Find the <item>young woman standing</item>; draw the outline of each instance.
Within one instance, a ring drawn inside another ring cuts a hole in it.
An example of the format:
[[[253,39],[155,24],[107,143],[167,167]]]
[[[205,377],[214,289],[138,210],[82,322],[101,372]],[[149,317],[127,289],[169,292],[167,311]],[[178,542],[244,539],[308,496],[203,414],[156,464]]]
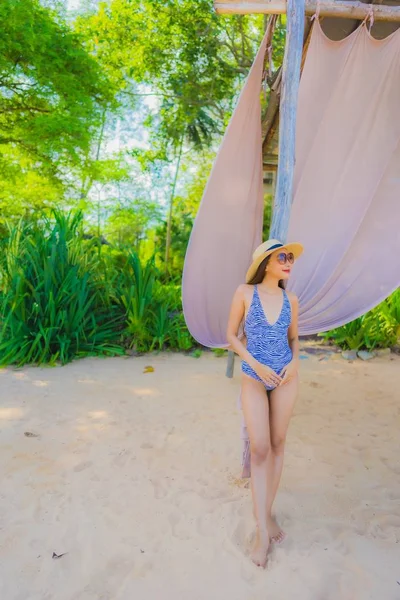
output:
[[[283,244],[277,240],[269,240],[258,246],[253,255],[253,261],[246,275],[246,283],[238,287],[233,298],[227,332],[227,338],[232,348],[242,359],[242,385],[241,398],[244,417],[250,440],[251,460],[251,483],[254,513],[257,525],[257,536],[252,555],[253,563],[265,568],[270,541],[281,542],[285,537],[272,515],[272,507],[278,489],[282,471],[286,434],[298,392],[298,367],[299,353],[298,330],[298,300],[296,296],[285,291],[285,284],[289,277],[294,262],[303,252],[303,246],[297,243]],[[247,346],[239,336],[239,330],[243,321]]]

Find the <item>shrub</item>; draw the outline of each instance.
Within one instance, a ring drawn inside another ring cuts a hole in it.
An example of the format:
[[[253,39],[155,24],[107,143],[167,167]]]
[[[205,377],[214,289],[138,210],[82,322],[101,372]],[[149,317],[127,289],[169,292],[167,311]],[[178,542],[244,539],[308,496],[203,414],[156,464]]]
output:
[[[0,364],[53,363],[58,361],[63,364],[77,356],[122,354],[117,342],[123,322],[120,315],[112,302],[102,276],[103,268],[100,251],[95,240],[86,241],[81,234],[82,213],[69,214],[55,213],[53,222],[47,221],[39,226],[21,223],[11,228],[2,244],[0,262]]]
[[[359,350],[364,348],[370,350],[395,346],[398,342],[400,338],[400,289],[398,289],[392,295],[379,305],[361,317],[339,328],[333,330],[321,335],[325,339],[330,339],[344,349]]]

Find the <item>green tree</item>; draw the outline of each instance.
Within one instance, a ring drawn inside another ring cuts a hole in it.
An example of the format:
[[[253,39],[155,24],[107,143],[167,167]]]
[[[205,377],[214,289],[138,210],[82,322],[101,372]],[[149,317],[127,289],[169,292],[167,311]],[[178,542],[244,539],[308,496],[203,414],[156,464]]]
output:
[[[104,231],[108,240],[121,247],[128,247],[133,248],[136,252],[140,252],[142,242],[147,239],[149,231],[161,220],[161,208],[158,204],[149,200],[138,199],[124,202],[125,206],[118,206],[114,208],[107,220]]]
[[[20,174],[23,178],[28,171],[39,170],[43,176],[59,179],[68,174],[67,170],[79,166],[83,153],[87,150],[95,130],[99,125],[103,107],[113,102],[114,91],[95,59],[83,47],[82,38],[69,27],[55,11],[42,6],[38,0],[3,0],[0,4],[0,21],[2,33],[0,40],[0,170],[10,176],[10,170],[14,170],[14,181]]]
[[[223,18],[215,14],[211,0],[198,0],[194,11],[192,0],[112,0],[107,4],[103,3],[97,13],[87,18],[82,17],[78,22],[79,30],[84,31],[90,47],[106,69],[109,77],[125,81],[122,93],[132,96],[153,95],[159,98],[158,111],[146,123],[155,134],[152,140],[155,146],[165,150],[165,145],[179,147],[182,137],[188,134],[197,146],[209,142],[210,135],[216,131],[221,132],[231,108],[239,83],[248,72],[263,30],[263,19],[259,17]],[[135,88],[131,83],[142,84],[143,88]]]
[[[160,160],[169,165],[172,178],[168,192],[164,266],[168,268],[172,229],[172,221],[182,158],[183,154],[192,153],[193,159],[199,150],[209,147],[223,132],[240,84],[250,67],[263,30],[263,19],[259,17],[241,17],[233,19],[225,19],[215,15],[211,0],[199,0],[194,11],[192,0],[113,0],[108,4],[102,4],[97,13],[77,21],[79,30],[84,31],[90,47],[113,80],[120,82],[120,95],[131,98],[152,96],[157,99],[155,110],[149,110],[143,122],[150,132],[149,150],[139,154],[143,164]]]

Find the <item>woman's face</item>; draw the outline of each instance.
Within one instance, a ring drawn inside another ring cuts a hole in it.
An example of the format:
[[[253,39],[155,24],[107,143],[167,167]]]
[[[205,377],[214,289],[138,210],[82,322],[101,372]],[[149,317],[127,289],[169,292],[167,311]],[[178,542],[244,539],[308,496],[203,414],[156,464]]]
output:
[[[294,262],[294,258],[293,253],[289,252],[283,248],[274,252],[271,256],[266,268],[266,273],[275,277],[279,280],[285,280],[289,279],[290,275]]]

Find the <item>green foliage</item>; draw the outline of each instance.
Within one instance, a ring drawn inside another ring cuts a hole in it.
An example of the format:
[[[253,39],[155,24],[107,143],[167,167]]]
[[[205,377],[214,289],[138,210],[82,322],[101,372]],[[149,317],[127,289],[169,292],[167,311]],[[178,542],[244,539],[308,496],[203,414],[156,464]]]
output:
[[[21,157],[25,157],[27,170],[39,169],[50,178],[57,176],[64,168],[78,165],[82,155],[88,147],[94,131],[98,124],[102,106],[112,102],[113,96],[109,83],[96,62],[83,47],[81,38],[68,27],[58,14],[42,6],[38,0],[3,0],[0,4],[0,19],[2,34],[0,41],[0,167],[12,169]],[[23,177],[26,171],[20,166]]]
[[[131,88],[133,82],[146,86],[144,94],[153,93],[159,100],[159,109],[156,114],[150,114],[146,123],[153,133],[151,150],[169,147],[178,148],[183,135],[197,148],[209,144],[216,132],[220,133],[232,108],[232,102],[238,90],[238,83],[248,72],[262,33],[263,21],[262,17],[239,17],[231,19],[222,18],[215,14],[210,0],[198,0],[194,11],[192,0],[113,0],[108,4],[102,4],[98,13],[78,21],[79,30],[84,32],[90,47],[111,77],[124,80],[126,94],[141,94],[140,89]]]
[[[64,216],[58,212],[53,223],[48,222],[39,227],[22,223],[10,229],[8,237],[3,241],[0,265],[1,288],[0,297],[0,364],[54,363],[58,361],[64,364],[74,357],[95,354],[109,355],[122,352],[115,342],[122,324],[120,316],[111,302],[107,289],[103,287],[101,260],[95,242],[85,242],[80,234],[82,214]]]
[[[227,356],[228,351],[222,348],[214,348],[212,351],[215,356],[219,358]]]
[[[269,194],[264,196],[264,202],[263,225],[263,239],[270,239],[270,231],[272,220],[273,197]]]
[[[115,207],[112,211],[106,222],[104,230],[105,235],[113,244],[117,245],[121,248],[130,246],[138,253],[142,243],[151,227],[154,227],[161,219],[161,210],[159,205],[151,201],[140,199],[135,199],[121,207]]]
[[[156,274],[156,270],[154,264],[154,259],[149,260],[143,267],[136,253],[131,252],[124,259],[123,269],[118,274],[113,284],[115,298],[120,307],[126,322],[126,326],[124,334],[125,340],[125,344],[130,348],[134,347],[139,352],[149,349],[152,341],[152,337],[149,330],[150,320],[150,312],[154,285]]]
[[[391,296],[378,306],[363,316],[341,327],[321,335],[324,339],[333,341],[343,349],[357,350],[364,349],[370,350],[395,346],[400,341],[400,288],[391,295]]]
[[[182,312],[180,286],[161,282],[153,258],[143,264],[135,252],[118,253],[100,244],[96,238],[87,240],[83,234],[81,213],[65,215],[59,212],[55,214],[53,221],[46,220],[40,226],[22,222],[10,227],[1,244],[0,279],[0,364],[65,363],[80,356],[122,354],[127,347],[139,352],[167,349],[190,350],[195,344],[186,327]]]
[[[115,285],[116,297],[122,303],[126,325],[124,336],[124,343],[128,348],[133,348],[138,352],[167,349],[190,350],[195,343],[188,331],[182,314],[181,293],[180,286],[169,284],[164,284],[160,281],[153,259],[142,265],[136,253],[130,253]]]

